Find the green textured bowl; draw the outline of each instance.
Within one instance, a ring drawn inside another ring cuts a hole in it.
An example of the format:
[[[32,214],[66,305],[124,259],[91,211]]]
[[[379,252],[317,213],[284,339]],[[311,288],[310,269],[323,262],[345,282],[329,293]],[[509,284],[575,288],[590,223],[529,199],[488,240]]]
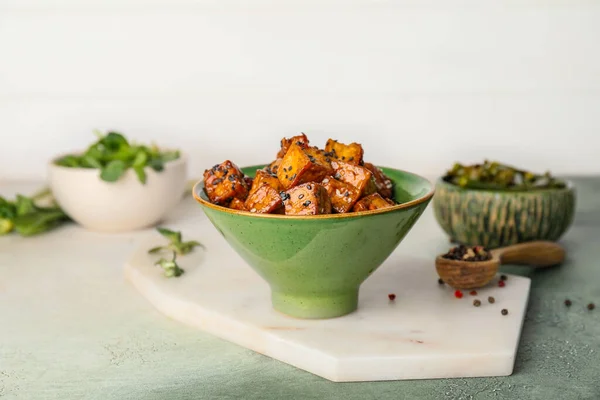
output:
[[[210,203],[204,191],[203,180],[194,185],[194,196],[211,222],[237,253],[270,285],[272,305],[278,311],[297,318],[330,318],[344,315],[357,310],[359,286],[385,261],[406,235],[422,214],[433,196],[433,185],[424,178],[408,172],[387,168],[381,168],[395,184],[395,197],[401,204],[385,209],[355,213],[312,216],[291,216],[271,214],[258,214],[230,209]],[[245,175],[254,176],[256,170],[265,167],[258,165],[243,168]]]
[[[440,178],[436,182],[436,195],[433,201],[434,214],[440,226],[454,242],[470,246],[481,245],[491,248],[495,248],[535,240],[545,240],[556,241],[569,229],[574,217],[576,197],[575,190],[571,182],[567,182],[567,187],[559,189],[539,189],[528,191],[512,191],[465,189],[447,182]]]

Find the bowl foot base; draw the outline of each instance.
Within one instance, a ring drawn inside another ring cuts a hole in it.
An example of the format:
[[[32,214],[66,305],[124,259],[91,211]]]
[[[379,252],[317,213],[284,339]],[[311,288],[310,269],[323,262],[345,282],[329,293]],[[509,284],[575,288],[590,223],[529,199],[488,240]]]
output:
[[[271,295],[273,308],[278,311],[289,316],[305,319],[319,319],[339,317],[351,313],[357,309],[358,299],[358,289],[335,293],[320,294],[310,293],[306,294],[288,293],[273,291]]]

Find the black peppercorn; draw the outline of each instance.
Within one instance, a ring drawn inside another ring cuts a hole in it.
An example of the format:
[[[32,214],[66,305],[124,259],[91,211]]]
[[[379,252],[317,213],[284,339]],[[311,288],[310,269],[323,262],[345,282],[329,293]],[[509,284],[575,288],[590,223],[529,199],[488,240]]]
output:
[[[565,306],[570,307],[572,304],[571,300],[567,299],[564,302]]]
[[[473,301],[473,305],[476,307],[479,307],[481,305],[481,301],[476,299],[476,300]]]
[[[500,279],[503,281],[506,281],[507,280],[507,276],[505,275],[501,275]]]
[[[488,298],[488,302],[492,304],[495,303],[495,298],[491,296],[489,297]]]
[[[301,192],[298,196],[298,199],[302,199],[304,196],[303,192],[302,194]]]
[[[310,202],[312,201],[308,200],[304,202],[303,205],[303,206],[307,207],[312,203]]]
[[[595,307],[594,303],[590,303],[587,305],[587,309],[589,310],[593,310]]]
[[[311,185],[307,185],[307,189],[310,190],[312,190],[312,186]]]
[[[438,284],[443,285],[444,283],[444,282],[441,278],[439,279],[438,280]]]
[[[235,177],[233,174],[231,174],[228,176],[228,180],[233,182],[233,180],[234,182],[236,178]]]
[[[508,314],[508,310],[506,309],[502,309],[501,313],[502,315],[506,315]]]

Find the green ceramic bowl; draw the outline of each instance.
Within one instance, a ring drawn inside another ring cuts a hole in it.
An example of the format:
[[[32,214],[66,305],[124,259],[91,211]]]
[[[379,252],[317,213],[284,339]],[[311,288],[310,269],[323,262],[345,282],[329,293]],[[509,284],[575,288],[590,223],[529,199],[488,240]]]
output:
[[[465,189],[447,182],[440,178],[436,183],[436,195],[433,201],[434,214],[440,226],[454,242],[471,246],[478,245],[494,248],[535,240],[544,240],[557,241],[567,230],[573,221],[576,197],[574,188],[571,182],[567,182],[567,187],[559,189],[539,189],[527,191],[512,191]]]
[[[399,244],[422,214],[433,196],[433,185],[424,178],[408,172],[387,168],[381,168],[395,184],[395,197],[401,204],[385,209],[357,213],[310,216],[292,216],[269,214],[258,214],[230,209],[210,203],[203,189],[203,180],[194,186],[194,196],[211,222],[237,253],[270,285],[272,305],[277,310],[285,314],[299,318],[330,318],[345,315],[357,309],[359,287],[388,257]],[[254,176],[256,170],[265,166],[258,165],[243,168],[245,175]]]

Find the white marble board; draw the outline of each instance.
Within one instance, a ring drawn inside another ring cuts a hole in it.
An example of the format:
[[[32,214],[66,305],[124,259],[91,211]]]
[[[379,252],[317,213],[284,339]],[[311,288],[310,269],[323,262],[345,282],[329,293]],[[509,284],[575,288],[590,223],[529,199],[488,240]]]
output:
[[[158,234],[136,250],[125,265],[125,274],[136,289],[161,312],[171,318],[332,381],[340,382],[497,376],[504,376],[512,373],[530,288],[530,278],[509,275],[504,289],[494,284],[478,291],[476,297],[465,292],[462,299],[455,298],[451,288],[438,284],[433,261],[438,246],[432,246],[428,237],[434,228],[432,221],[419,222],[401,245],[361,287],[358,312],[330,320],[299,320],[274,311],[271,307],[268,285],[231,249],[203,215],[180,227],[185,238],[199,239],[207,248],[177,259],[186,272],[180,278],[165,278],[160,268],[153,265],[158,256],[147,254],[147,249],[164,242]],[[481,300],[481,307],[473,307],[473,299]],[[495,304],[487,303],[489,295],[495,298]],[[390,293],[397,295],[394,301],[387,299]],[[509,311],[508,315],[500,314],[504,307]]]

